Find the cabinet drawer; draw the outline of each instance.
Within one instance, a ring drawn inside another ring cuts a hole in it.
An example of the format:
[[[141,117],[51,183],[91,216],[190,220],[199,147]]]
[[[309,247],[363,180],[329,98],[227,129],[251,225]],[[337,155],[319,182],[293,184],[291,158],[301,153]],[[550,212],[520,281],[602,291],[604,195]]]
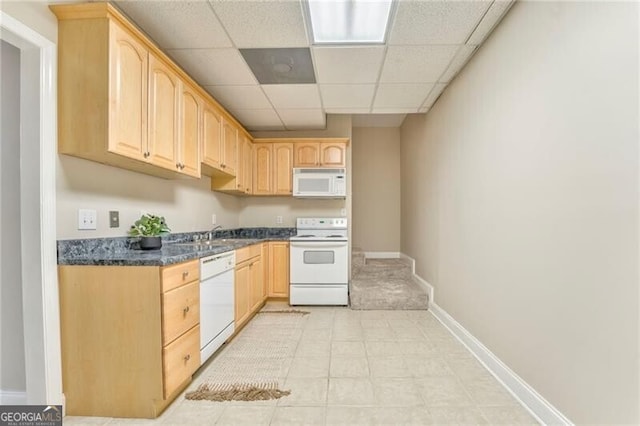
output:
[[[183,333],[199,323],[200,319],[199,304],[199,282],[195,282],[162,294],[162,323],[163,345],[167,345]]]
[[[165,292],[190,282],[195,280],[199,280],[199,260],[195,260],[174,265],[164,267],[161,269],[162,283],[162,291]]]
[[[200,367],[200,325],[193,327],[193,328],[163,349],[163,371],[164,399],[170,395],[187,379]]]
[[[247,260],[253,257],[261,255],[261,247],[262,243],[259,244],[256,244],[241,248],[236,250],[236,264],[242,263],[242,262]]]

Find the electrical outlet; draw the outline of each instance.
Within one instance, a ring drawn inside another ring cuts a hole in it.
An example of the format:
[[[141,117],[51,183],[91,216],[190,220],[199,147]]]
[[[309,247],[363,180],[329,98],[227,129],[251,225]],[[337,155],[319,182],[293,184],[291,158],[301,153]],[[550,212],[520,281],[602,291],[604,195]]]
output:
[[[78,209],[78,230],[97,230],[97,214],[96,210],[90,209]]]
[[[119,211],[109,211],[109,227],[112,228],[119,228]]]
[[[217,224],[217,220],[215,212],[213,215],[212,213],[212,225],[216,225]]]
[[[283,216],[278,215],[277,217],[276,215],[276,224],[283,224]]]

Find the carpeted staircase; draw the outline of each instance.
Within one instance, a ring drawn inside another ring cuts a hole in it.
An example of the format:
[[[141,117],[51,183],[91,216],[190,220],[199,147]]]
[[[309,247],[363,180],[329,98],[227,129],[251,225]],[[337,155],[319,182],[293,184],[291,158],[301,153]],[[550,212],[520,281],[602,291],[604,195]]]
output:
[[[352,309],[361,310],[428,310],[428,295],[425,290],[414,278],[409,261],[402,259],[365,259],[364,253],[355,247],[352,251],[352,279],[350,285],[350,301]]]

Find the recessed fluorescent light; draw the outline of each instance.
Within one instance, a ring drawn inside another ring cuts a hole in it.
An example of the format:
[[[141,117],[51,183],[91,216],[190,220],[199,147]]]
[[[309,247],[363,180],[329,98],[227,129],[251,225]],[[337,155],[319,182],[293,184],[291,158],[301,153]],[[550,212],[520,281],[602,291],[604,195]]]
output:
[[[307,0],[308,11],[310,19],[313,39],[315,44],[330,44],[341,43],[352,44],[361,43],[365,44],[384,43],[392,7],[393,0]]]

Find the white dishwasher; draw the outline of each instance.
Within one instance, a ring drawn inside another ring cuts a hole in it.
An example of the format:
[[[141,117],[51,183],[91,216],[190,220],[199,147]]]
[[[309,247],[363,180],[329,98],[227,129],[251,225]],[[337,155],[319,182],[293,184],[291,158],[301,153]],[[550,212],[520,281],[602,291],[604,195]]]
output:
[[[225,253],[206,257],[200,259],[200,272],[201,276],[200,287],[200,314],[201,352],[201,365],[234,333],[234,281],[235,251]]]

